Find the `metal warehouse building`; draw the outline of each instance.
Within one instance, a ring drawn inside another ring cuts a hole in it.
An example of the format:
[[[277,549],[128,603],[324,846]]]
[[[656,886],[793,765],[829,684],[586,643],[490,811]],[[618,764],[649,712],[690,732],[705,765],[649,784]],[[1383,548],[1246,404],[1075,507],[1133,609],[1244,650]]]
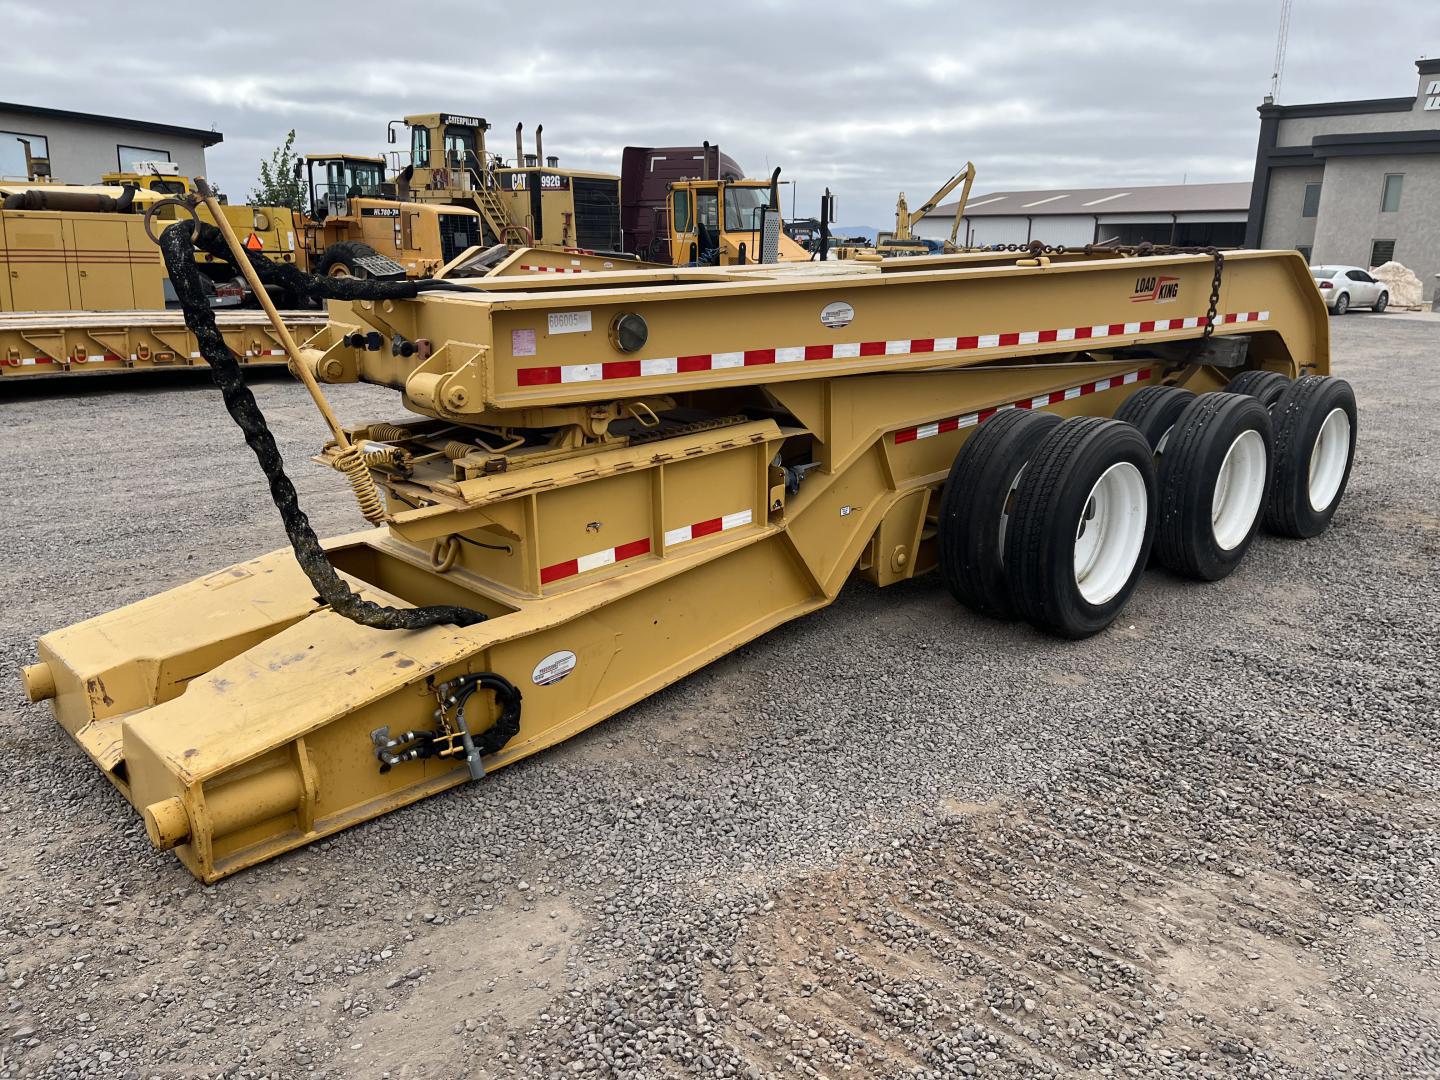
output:
[[[1417,60],[1417,94],[1402,97],[1294,105],[1260,105],[1261,124],[1247,243],[1253,246],[1298,248],[1315,265],[1336,264],[1374,267],[1392,259],[1412,269],[1424,283],[1426,299],[1434,298],[1440,267],[1440,59]]]
[[[51,176],[66,183],[95,183],[106,172],[130,171],[136,161],[173,161],[184,176],[206,176],[205,149],[222,141],[221,132],[27,105],[0,102],[0,176],[21,179],[26,177],[26,146],[32,158],[47,161]]]
[[[1194,245],[1238,246],[1244,241],[1252,185],[1242,182],[1174,185],[994,192],[972,197],[965,210],[957,238],[969,247],[1037,241],[1073,246],[1106,241],[1125,243],[1149,242]],[[949,239],[957,204],[951,203],[938,207],[919,223],[916,232],[924,238]]]

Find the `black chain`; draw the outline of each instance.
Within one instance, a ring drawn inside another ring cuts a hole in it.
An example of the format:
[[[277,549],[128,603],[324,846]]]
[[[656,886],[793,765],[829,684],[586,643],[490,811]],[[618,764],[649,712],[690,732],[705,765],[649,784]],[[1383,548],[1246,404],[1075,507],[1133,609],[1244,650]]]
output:
[[[354,593],[334,568],[299,504],[298,494],[285,471],[280,451],[252,392],[246,384],[242,367],[225,342],[203,290],[194,254],[194,245],[212,251],[225,241],[213,226],[199,224],[193,238],[190,224],[180,221],[164,229],[158,242],[186,322],[222,394],[225,407],[244,435],[264,474],[296,559],[322,601],[337,613],[362,625],[384,629],[419,629],[439,625],[469,626],[486,619],[483,613],[455,605],[437,605],[395,608],[377,604]],[[348,299],[415,295],[416,282],[380,282],[351,278],[318,278],[253,255],[251,260],[268,272],[286,270],[304,279],[291,281],[320,295],[334,295],[333,286],[338,283]]]
[[[1212,246],[1189,246],[1153,244],[1147,241],[1134,245],[1104,244],[1087,244],[1082,247],[1070,247],[1066,245],[1051,245],[1036,240],[1023,244],[1003,244],[991,246],[989,250],[1008,252],[1022,252],[1032,256],[1047,255],[1062,255],[1068,252],[1079,252],[1089,255],[1123,254],[1141,257],[1164,256],[1182,254],[1202,254],[1212,257],[1214,266],[1208,308],[1202,337],[1208,337],[1214,332],[1218,310],[1224,263],[1224,254],[1219,248]]]

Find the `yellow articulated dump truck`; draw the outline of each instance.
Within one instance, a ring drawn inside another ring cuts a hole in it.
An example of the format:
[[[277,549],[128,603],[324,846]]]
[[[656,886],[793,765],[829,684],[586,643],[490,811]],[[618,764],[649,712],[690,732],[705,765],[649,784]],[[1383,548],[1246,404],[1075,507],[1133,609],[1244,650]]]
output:
[[[155,244],[147,237],[142,210],[162,197],[120,185],[90,187],[28,182],[0,182],[0,381],[38,376],[203,365],[198,345],[178,310],[167,310],[173,302],[168,277]],[[284,351],[267,318],[259,310],[239,311],[245,292],[230,272],[205,279],[211,305],[225,311],[218,318],[229,347],[246,362],[256,365],[285,363]],[[291,313],[285,319],[298,333],[323,322],[318,314]]]
[[[1324,530],[1344,495],[1357,432],[1354,394],[1330,372],[1327,316],[1302,257],[1293,252],[1151,249],[1046,250],[925,256],[866,263],[805,263],[437,281],[330,303],[327,325],[299,351],[294,365],[322,406],[324,384],[367,383],[398,394],[389,415],[332,422],[332,440],[316,457],[346,473],[373,528],[317,542],[288,498],[279,501],[293,544],[41,638],[24,683],[142,815],[151,839],[206,882],[492,772],[573,736],[777,626],[829,604],[852,576],[886,587],[925,573],[964,604],[993,618],[1020,618],[1061,639],[1101,633],[1123,610],[1152,562],[1193,579],[1219,580],[1239,564],[1259,529],[1302,539]],[[263,420],[236,392],[231,407],[277,491],[289,489]]]

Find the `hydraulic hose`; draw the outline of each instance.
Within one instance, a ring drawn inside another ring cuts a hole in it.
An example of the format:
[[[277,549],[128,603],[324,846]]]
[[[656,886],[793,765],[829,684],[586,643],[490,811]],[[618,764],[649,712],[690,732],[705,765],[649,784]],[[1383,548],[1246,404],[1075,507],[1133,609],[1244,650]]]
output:
[[[437,625],[469,626],[487,618],[480,612],[451,604],[394,609],[363,599],[348,587],[330,562],[298,501],[298,494],[285,471],[280,451],[252,392],[245,383],[241,365],[226,344],[205,295],[193,250],[194,246],[230,261],[224,239],[214,226],[187,220],[168,225],[160,235],[159,245],[188,329],[194,334],[229,413],[242,432],[264,474],[296,558],[322,601],[336,612],[364,626],[383,629],[420,629]],[[262,282],[292,289],[304,296],[352,300],[408,298],[418,294],[416,283],[408,281],[381,282],[362,279],[318,277],[252,254],[251,259]]]

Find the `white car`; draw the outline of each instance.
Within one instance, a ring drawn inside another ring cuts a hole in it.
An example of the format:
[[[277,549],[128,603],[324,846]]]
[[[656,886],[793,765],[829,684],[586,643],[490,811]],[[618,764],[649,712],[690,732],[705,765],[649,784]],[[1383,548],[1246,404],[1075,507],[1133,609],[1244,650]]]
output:
[[[1364,269],[1351,266],[1312,266],[1310,269],[1327,307],[1336,315],[1343,315],[1353,307],[1368,307],[1376,313],[1383,312],[1388,305],[1389,295],[1384,284],[1376,280]]]

